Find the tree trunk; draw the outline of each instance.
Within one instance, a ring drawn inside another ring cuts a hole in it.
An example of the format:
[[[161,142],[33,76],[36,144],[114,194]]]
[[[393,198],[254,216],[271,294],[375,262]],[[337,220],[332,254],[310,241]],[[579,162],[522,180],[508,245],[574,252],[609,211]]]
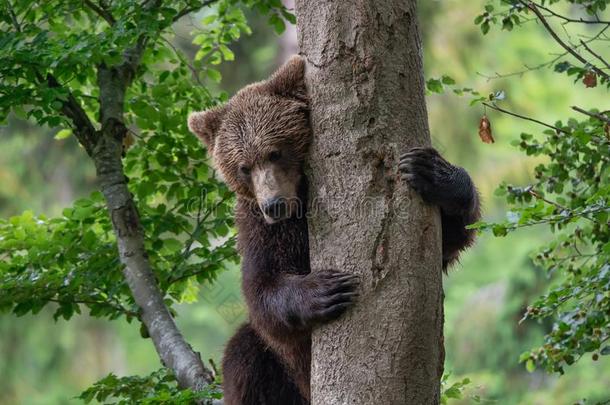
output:
[[[173,371],[180,387],[201,390],[214,381],[213,373],[203,365],[200,357],[185,340],[175,323],[164,301],[164,296],[158,286],[144,247],[144,235],[138,212],[128,187],[122,164],[123,139],[127,134],[127,128],[123,120],[125,92],[132,79],[144,47],[138,44],[125,58],[126,63],[113,69],[98,65],[98,83],[100,90],[100,113],[101,129],[91,155],[96,167],[97,176],[101,190],[105,198],[116,238],[120,261],[124,266],[123,273],[134,299],[140,310],[140,318],[153,342],[162,364]]]
[[[313,336],[312,363],[312,403],[328,405],[413,404],[438,404],[444,353],[442,339],[443,324],[440,219],[436,208],[425,205],[416,194],[398,181],[397,170],[399,155],[412,147],[430,144],[425,103],[421,45],[417,25],[415,0],[348,0],[344,1],[298,0],[296,10],[301,51],[307,59],[307,84],[311,102],[311,117],[314,135],[310,167],[310,248],[313,271],[330,267],[361,275],[361,296],[355,308],[338,321],[317,329]]]
[[[200,357],[185,340],[175,323],[164,301],[164,297],[158,286],[144,247],[144,237],[137,209],[127,186],[121,160],[122,137],[116,137],[112,130],[102,131],[102,136],[97,143],[93,157],[96,166],[98,179],[107,204],[117,241],[120,260],[124,266],[123,273],[136,303],[140,309],[140,318],[145,326],[163,365],[173,371],[181,388],[191,388],[196,391],[204,388],[214,380],[212,372],[204,367]],[[117,128],[119,132],[124,131],[124,127],[118,124]]]

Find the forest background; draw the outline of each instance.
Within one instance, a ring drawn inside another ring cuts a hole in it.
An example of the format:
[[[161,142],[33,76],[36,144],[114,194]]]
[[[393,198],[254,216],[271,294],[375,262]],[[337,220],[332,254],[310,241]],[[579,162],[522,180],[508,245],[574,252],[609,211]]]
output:
[[[610,355],[595,360],[588,353],[562,377],[539,370],[529,371],[519,360],[521,353],[539,345],[551,325],[530,320],[520,322],[527,306],[548,288],[547,273],[533,264],[534,249],[552,237],[546,228],[530,227],[500,238],[486,231],[445,280],[446,343],[448,381],[469,380],[462,403],[470,403],[474,395],[497,404],[572,404],[586,398],[588,403],[607,400],[610,383]],[[554,59],[561,49],[549,40],[540,25],[531,22],[510,33],[493,28],[485,37],[473,21],[484,10],[485,1],[442,0],[421,2],[420,15],[424,46],[426,78],[452,77],[458,85],[478,90],[482,94],[504,92],[502,107],[549,123],[569,114],[570,104],[588,109],[603,105],[608,93],[604,87],[586,88],[559,77],[552,69],[526,69]],[[51,306],[35,316],[1,315],[0,323],[0,404],[54,404],[79,403],[75,396],[109,373],[120,375],[148,374],[159,368],[159,360],[150,341],[142,338],[137,328],[122,320],[110,322],[81,315],[68,321],[53,319]],[[431,91],[427,98],[433,144],[451,161],[468,169],[480,190],[486,221],[503,221],[507,210],[504,199],[493,195],[501,181],[527,185],[540,159],[523,155],[513,144],[522,132],[539,133],[538,125],[487,109],[480,104],[469,106],[469,99],[448,92],[442,95]],[[54,217],[77,198],[86,196],[96,189],[94,168],[73,137],[54,139],[56,130],[44,129],[13,117],[0,131],[0,217],[7,218],[27,210]],[[214,285],[204,284],[195,295],[197,302],[178,306],[177,323],[195,349],[219,364],[224,343],[246,315],[240,291],[238,266],[230,264]],[[219,64],[222,81],[204,80],[213,93],[231,95],[245,84],[264,78],[297,49],[294,27],[289,26],[280,37],[264,18],[253,12],[247,15],[252,33],[230,46],[236,61]],[[174,28],[173,45],[192,56],[197,50],[190,32],[206,12],[182,19]],[[485,112],[490,118],[496,143],[483,144],[478,135],[479,120]]]

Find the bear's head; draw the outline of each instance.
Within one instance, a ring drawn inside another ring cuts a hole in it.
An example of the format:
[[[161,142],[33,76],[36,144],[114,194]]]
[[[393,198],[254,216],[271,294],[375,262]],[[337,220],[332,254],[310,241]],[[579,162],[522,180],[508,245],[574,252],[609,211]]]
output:
[[[189,129],[204,142],[217,167],[228,185],[240,197],[255,201],[269,224],[292,216],[298,211],[300,204],[298,192],[303,176],[303,165],[311,139],[311,132],[308,117],[308,105],[304,78],[305,62],[300,56],[294,56],[266,81],[255,83],[244,88],[231,98],[227,104],[202,112],[195,112],[189,116],[188,123]]]

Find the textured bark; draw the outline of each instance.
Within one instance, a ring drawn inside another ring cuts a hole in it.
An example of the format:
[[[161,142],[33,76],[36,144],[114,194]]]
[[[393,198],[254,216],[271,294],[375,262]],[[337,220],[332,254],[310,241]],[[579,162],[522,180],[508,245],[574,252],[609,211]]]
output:
[[[397,180],[397,165],[400,154],[412,147],[430,144],[425,103],[421,45],[417,25],[415,0],[349,0],[332,2],[320,0],[296,0],[300,50],[307,60],[307,84],[311,102],[311,117],[314,134],[310,167],[310,252],[313,271],[329,267],[359,274],[362,280],[360,301],[344,318],[314,331],[312,355],[312,404],[411,404],[438,404],[443,360],[442,328],[443,324],[440,219],[436,208],[425,205],[417,195]]]

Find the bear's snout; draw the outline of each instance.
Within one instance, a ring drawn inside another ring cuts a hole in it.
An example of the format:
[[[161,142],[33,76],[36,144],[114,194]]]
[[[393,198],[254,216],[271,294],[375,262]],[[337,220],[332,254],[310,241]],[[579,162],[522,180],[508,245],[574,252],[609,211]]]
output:
[[[269,199],[268,199],[261,205],[261,209],[264,214],[268,217],[274,220],[279,220],[285,218],[288,212],[288,203],[286,199],[281,197],[274,197]]]

